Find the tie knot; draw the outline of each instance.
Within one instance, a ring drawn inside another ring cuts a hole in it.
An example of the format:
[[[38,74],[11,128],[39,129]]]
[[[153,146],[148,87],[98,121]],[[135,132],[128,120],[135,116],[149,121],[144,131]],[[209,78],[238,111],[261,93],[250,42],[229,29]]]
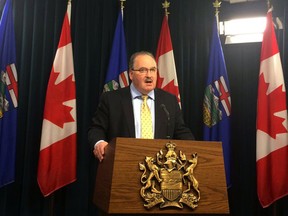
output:
[[[143,100],[143,101],[147,101],[148,97],[148,95],[143,95],[141,96]]]

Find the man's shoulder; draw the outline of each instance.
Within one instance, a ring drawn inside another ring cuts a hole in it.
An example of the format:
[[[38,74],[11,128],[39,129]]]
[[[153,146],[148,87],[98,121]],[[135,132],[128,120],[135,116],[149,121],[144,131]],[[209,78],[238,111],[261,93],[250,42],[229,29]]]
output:
[[[175,95],[162,89],[158,88],[155,89],[155,94],[162,97],[162,96],[165,97],[173,97],[171,98],[176,97]]]

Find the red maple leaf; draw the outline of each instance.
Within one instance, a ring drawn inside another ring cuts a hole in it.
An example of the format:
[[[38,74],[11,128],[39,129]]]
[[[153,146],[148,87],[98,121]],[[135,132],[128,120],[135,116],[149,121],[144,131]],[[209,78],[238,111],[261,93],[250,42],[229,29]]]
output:
[[[275,116],[275,113],[286,110],[286,93],[282,91],[282,86],[284,85],[281,85],[274,90],[270,93],[266,94],[269,84],[265,82],[263,73],[262,73],[259,78],[258,105],[257,128],[258,129],[263,131],[273,138],[276,139],[276,135],[280,133],[286,133],[287,129],[283,126],[283,121],[284,123],[285,119],[278,116]]]
[[[59,72],[54,72],[54,68],[53,67],[50,77],[47,90],[46,99],[45,109],[44,114],[44,118],[50,121],[60,127],[63,128],[64,123],[70,122],[74,122],[75,121],[71,114],[70,113],[73,108],[63,104],[65,102],[70,100],[75,99],[75,84],[73,80],[72,81],[73,76],[71,75],[64,80],[57,84],[55,84],[55,82],[58,76]]]

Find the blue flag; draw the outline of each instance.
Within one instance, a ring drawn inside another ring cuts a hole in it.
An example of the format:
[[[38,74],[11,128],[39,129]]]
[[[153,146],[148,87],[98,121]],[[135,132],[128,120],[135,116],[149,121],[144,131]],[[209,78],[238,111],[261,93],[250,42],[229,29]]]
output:
[[[218,32],[216,18],[213,27],[213,32],[211,45],[209,59],[209,65],[207,81],[204,98],[203,107],[204,135],[204,140],[209,141],[221,141],[223,148],[226,177],[227,188],[231,186],[230,173],[230,128],[231,106],[231,102],[230,91],[225,62],[221,44]]]
[[[16,60],[15,38],[13,20],[13,16],[12,5],[11,0],[7,0],[3,10],[2,15],[0,22],[0,65],[1,69],[0,90],[0,187],[1,187],[14,181],[15,175],[15,164],[16,142],[17,115],[18,99],[17,71],[15,66]]]
[[[110,91],[115,90],[121,87],[125,87],[129,85],[129,82],[127,70],[128,66],[127,65],[127,59],[126,46],[124,30],[122,14],[122,11],[120,11],[118,16],[117,23],[114,35],[114,37],[111,54],[110,55],[110,59],[107,73],[104,87],[104,91]]]

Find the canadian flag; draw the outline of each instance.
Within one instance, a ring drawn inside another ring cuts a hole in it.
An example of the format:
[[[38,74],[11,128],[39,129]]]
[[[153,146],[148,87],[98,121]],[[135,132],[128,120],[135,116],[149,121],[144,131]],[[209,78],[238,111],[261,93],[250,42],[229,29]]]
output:
[[[174,94],[177,98],[180,105],[180,95],[178,87],[178,83],[175,64],[174,57],[173,49],[171,40],[170,31],[168,23],[168,17],[166,14],[163,19],[162,26],[159,39],[156,55],[156,61],[158,66],[158,70],[157,87]]]
[[[256,158],[257,162],[257,189],[259,201],[263,207],[267,207],[275,201],[288,194],[288,145],[287,118],[286,93],[279,51],[273,24],[272,15],[272,9],[270,9],[267,14],[267,20],[266,29],[263,36],[258,91],[257,124],[257,141],[256,146],[257,154]]]
[[[70,31],[70,23],[71,3],[68,3],[67,12],[65,15],[58,47],[53,64],[47,89],[42,130],[41,142],[38,169],[38,182],[40,189],[44,196],[48,196],[56,190],[76,180],[76,135],[77,131],[76,116],[76,95],[72,45]]]

